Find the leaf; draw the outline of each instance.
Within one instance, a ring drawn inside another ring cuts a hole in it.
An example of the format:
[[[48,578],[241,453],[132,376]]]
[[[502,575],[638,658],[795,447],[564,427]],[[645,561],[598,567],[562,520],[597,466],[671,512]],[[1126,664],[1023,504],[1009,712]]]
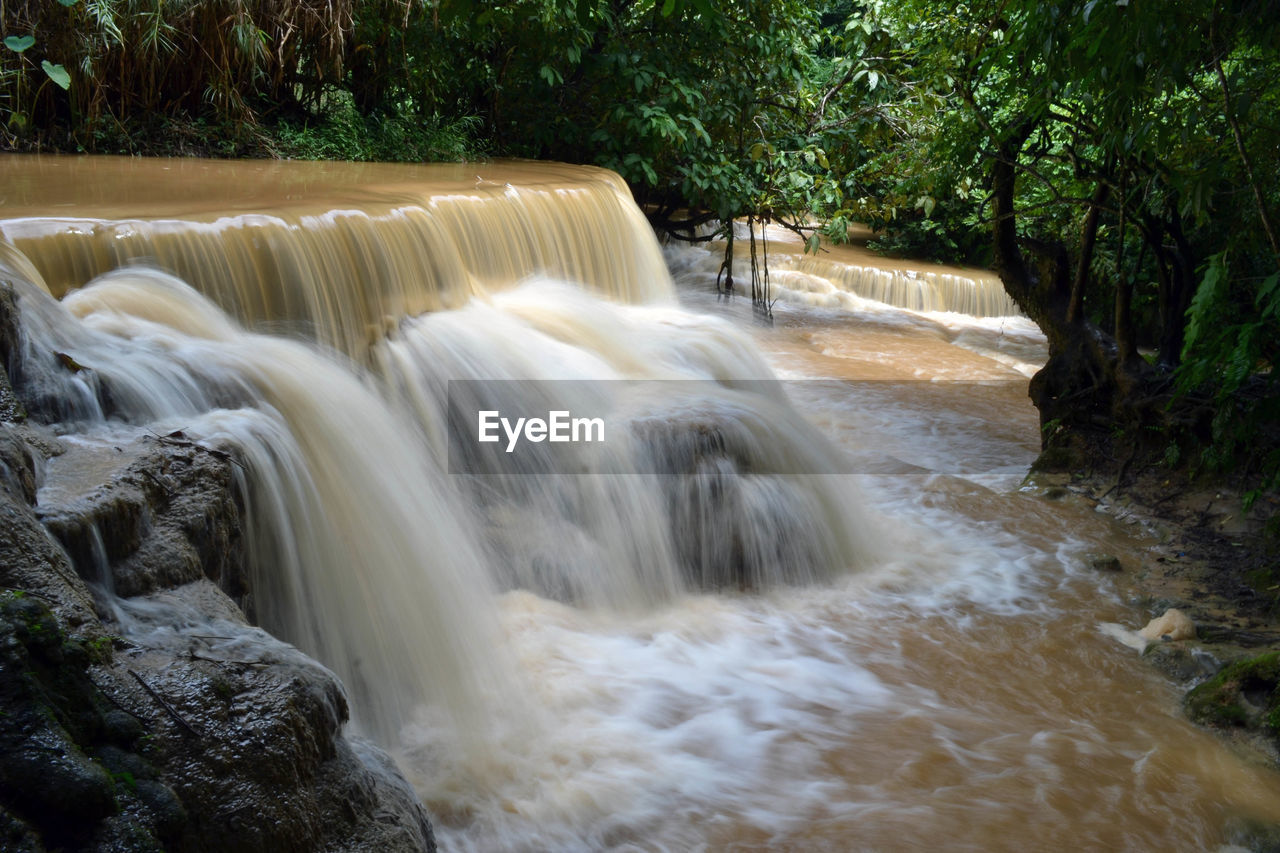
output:
[[[1254,304],[1261,312],[1264,317],[1270,316],[1275,317],[1280,309],[1280,293],[1277,289],[1280,284],[1280,273],[1274,273],[1262,282]]]
[[[1208,267],[1187,311],[1188,321],[1184,338],[1183,357],[1188,360],[1208,325],[1212,322],[1210,317],[1212,306],[1217,302],[1220,285],[1227,279],[1227,265],[1225,255],[1221,253],[1210,258]]]
[[[20,54],[27,50],[35,44],[35,38],[31,35],[23,36],[9,36],[4,39],[4,45],[11,50]]]
[[[670,17],[674,11],[676,3],[675,0],[665,0],[660,14],[664,17]]]
[[[68,8],[75,5],[79,0],[57,0],[61,5]]]
[[[50,63],[48,60],[42,60],[42,68],[53,82],[64,90],[69,90],[71,79],[69,74],[63,65]]]
[[[73,373],[78,373],[86,369],[83,365],[77,362],[71,355],[55,350],[54,354],[61,365]]]

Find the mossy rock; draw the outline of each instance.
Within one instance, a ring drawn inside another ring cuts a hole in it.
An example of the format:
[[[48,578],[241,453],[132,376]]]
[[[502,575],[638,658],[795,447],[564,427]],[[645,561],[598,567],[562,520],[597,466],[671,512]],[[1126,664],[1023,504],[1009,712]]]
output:
[[[1078,470],[1083,467],[1085,459],[1077,447],[1062,443],[1045,448],[1031,466],[1032,472],[1070,472]]]
[[[1274,651],[1251,658],[1242,659],[1232,663],[1215,676],[1192,690],[1185,699],[1189,716],[1197,722],[1216,727],[1242,727],[1261,731],[1273,737],[1280,738],[1280,652]]]

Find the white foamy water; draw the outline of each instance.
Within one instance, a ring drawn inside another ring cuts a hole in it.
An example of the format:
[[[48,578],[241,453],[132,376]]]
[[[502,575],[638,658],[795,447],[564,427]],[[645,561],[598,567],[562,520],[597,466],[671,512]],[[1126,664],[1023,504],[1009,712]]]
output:
[[[1043,341],[1025,320],[906,314],[879,305],[854,316],[804,306],[780,311],[777,327],[752,331],[796,405],[860,473],[844,476],[870,505],[879,559],[840,579],[753,595],[686,596],[641,612],[565,605],[525,592],[505,594],[500,617],[531,686],[530,705],[503,716],[494,734],[499,760],[479,768],[451,750],[447,731],[427,716],[405,729],[403,760],[436,816],[443,846],[461,850],[655,850],[1036,849],[1049,837],[1068,837],[1086,849],[1210,848],[1230,837],[1230,815],[1277,816],[1277,780],[1226,757],[1212,740],[1178,718],[1175,691],[1096,630],[1096,619],[1128,612],[1080,563],[1080,554],[1103,543],[1132,559],[1142,546],[1090,511],[1066,512],[1018,488],[1038,445],[1035,415],[1025,395],[1025,372],[1043,357]],[[685,293],[695,307],[750,324],[749,309],[723,309],[701,291]],[[896,336],[899,349],[866,355],[867,332]]]

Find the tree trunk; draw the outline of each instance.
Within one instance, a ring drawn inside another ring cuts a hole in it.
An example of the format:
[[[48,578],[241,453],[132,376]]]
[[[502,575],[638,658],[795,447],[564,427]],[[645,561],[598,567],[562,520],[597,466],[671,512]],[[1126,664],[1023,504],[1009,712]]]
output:
[[[1185,316],[1197,287],[1196,264],[1193,252],[1182,231],[1180,220],[1171,216],[1166,225],[1169,235],[1174,239],[1173,251],[1166,251],[1169,259],[1169,283],[1159,345],[1161,364],[1171,368],[1180,364],[1185,330]]]
[[[1083,304],[1086,286],[1088,282],[1099,223],[1099,209],[1105,201],[1108,194],[1108,185],[1099,181],[1082,229],[1080,254],[1070,296],[1066,320],[1070,325],[1083,321]]]
[[[1031,380],[1029,393],[1040,414],[1042,441],[1046,448],[1055,435],[1074,435],[1080,428],[1096,431],[1112,422],[1118,390],[1116,379],[1117,363],[1114,340],[1084,320],[1080,305],[1079,273],[1073,278],[1066,250],[1061,244],[1026,243],[1036,256],[1035,270],[1029,266],[1020,246],[1016,223],[1015,188],[1018,156],[1022,145],[1035,127],[1025,120],[1002,145],[992,167],[994,228],[993,265],[1013,300],[1043,331],[1049,343],[1049,361]],[[1049,426],[1065,426],[1061,433]]]

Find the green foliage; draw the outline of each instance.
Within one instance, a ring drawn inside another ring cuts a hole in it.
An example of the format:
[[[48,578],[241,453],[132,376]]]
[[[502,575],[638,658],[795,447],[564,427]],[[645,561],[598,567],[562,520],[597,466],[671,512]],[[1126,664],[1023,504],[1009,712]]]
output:
[[[1280,353],[1280,271],[1261,279],[1231,276],[1228,252],[1211,256],[1187,314],[1187,330],[1183,361],[1176,378],[1183,393],[1204,393],[1211,397],[1215,412],[1211,425],[1211,441],[1200,453],[1200,461],[1212,470],[1227,471],[1242,469],[1257,476],[1260,485],[1246,493],[1246,511],[1265,491],[1280,486],[1280,449],[1274,432],[1280,423],[1280,395],[1277,391],[1274,366]]]
[[[1020,284],[1013,295],[1049,335],[1052,352],[1063,353],[1083,340],[1106,341],[1075,377],[1054,376],[1076,403],[1070,410],[1087,429],[1106,419],[1141,427],[1126,435],[1150,435],[1169,461],[1246,474],[1263,489],[1280,485],[1280,391],[1273,382],[1278,310],[1276,215],[1280,208],[1280,151],[1272,143],[1280,133],[1280,7],[1259,0],[1224,5],[1201,0],[1175,4],[1110,3],[1099,0],[1012,0],[994,6],[907,0],[880,8],[880,22],[892,35],[894,61],[887,68],[902,90],[928,89],[932,99],[894,101],[892,113],[909,132],[885,154],[884,198],[933,199],[886,223],[894,235],[881,246],[982,259],[978,239],[994,247],[991,228],[1014,224],[1014,240],[1027,265],[1004,250],[1002,275]],[[1178,416],[1163,408],[1126,409],[1140,384],[1169,389],[1168,374],[1177,368]],[[992,217],[999,189],[1011,190],[1002,219]],[[1205,401],[1213,416],[1202,425],[1194,420]],[[999,169],[1011,171],[1012,180],[996,185]],[[1164,438],[1152,428],[1173,430]]]
[[[7,52],[0,52],[0,98],[19,121],[7,124],[8,144],[38,144],[60,128],[70,131],[81,147],[92,149],[95,136],[106,125],[122,126],[157,115],[255,125],[278,109],[312,106],[341,72],[352,15],[352,0],[283,0],[57,0],[18,0],[0,6]],[[32,85],[25,71],[39,67],[53,86]]]
[[[355,108],[351,98],[344,93],[314,119],[299,123],[283,120],[273,131],[272,149],[280,156],[296,159],[321,159],[359,161],[391,161],[414,162],[471,159],[482,155],[483,151],[475,137],[478,121],[471,117],[446,122],[437,117],[422,119],[399,115],[362,116]]]
[[[379,160],[458,159],[490,154],[595,163],[621,173],[656,225],[685,238],[731,237],[730,220],[785,224],[816,248],[821,239],[843,241],[855,222],[873,226],[880,250],[1003,265],[1011,277],[1026,256],[1015,298],[1045,329],[1056,356],[1086,338],[1115,353],[1067,378],[1065,391],[1134,389],[1133,374],[1178,372],[1180,394],[1211,400],[1212,424],[1187,428],[1192,443],[1175,454],[1181,462],[1247,470],[1273,488],[1280,473],[1278,390],[1272,380],[1277,344],[1280,166],[1280,8],[1268,0],[1160,4],[1095,0],[1013,0],[984,4],[915,0],[429,0],[19,0],[1,5],[0,96],[8,115],[0,139],[9,148],[68,144],[86,150],[139,150],[138,139],[170,139],[176,152]],[[1074,405],[1080,423],[1127,419],[1122,400]],[[1010,224],[1019,258],[993,236],[993,228]],[[1141,436],[1150,422],[1119,425]],[[1009,206],[996,222],[993,200]]]
[[[783,223],[815,242],[819,230],[830,239],[845,240],[850,223],[878,216],[887,220],[880,194],[864,177],[865,167],[897,132],[884,116],[895,99],[914,98],[883,70],[889,39],[868,4],[841,1],[816,4],[791,0],[647,0],[628,4],[595,0],[509,0],[483,4],[462,0],[441,0],[428,23],[409,14],[399,21],[363,19],[368,42],[398,45],[410,59],[363,89],[389,103],[410,103],[421,109],[480,117],[496,153],[594,163],[619,172],[657,225],[685,237],[706,236],[699,227],[718,224],[724,237],[733,218]],[[934,204],[925,192],[893,203],[928,210]]]

